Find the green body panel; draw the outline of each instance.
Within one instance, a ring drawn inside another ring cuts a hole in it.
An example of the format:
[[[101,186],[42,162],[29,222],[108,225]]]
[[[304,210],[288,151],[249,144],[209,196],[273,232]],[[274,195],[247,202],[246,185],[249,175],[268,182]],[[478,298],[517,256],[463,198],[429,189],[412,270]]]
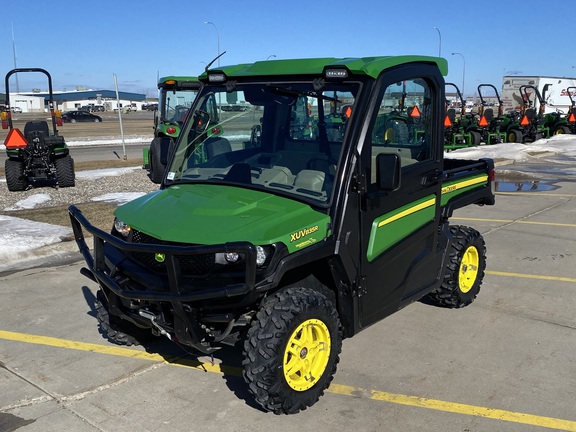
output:
[[[434,220],[436,208],[436,199],[433,194],[384,214],[373,221],[367,252],[367,261],[372,261],[381,254],[427,223]],[[480,187],[484,187],[489,183],[487,174],[483,174],[463,179],[446,182],[442,189],[441,200],[441,206],[445,206],[450,200],[461,194]]]
[[[177,139],[181,131],[181,127],[173,123],[161,123],[157,125],[156,131],[156,135],[159,136],[165,136]],[[175,133],[168,133],[167,130],[170,127],[175,129]]]
[[[436,209],[436,199],[433,194],[424,198],[384,214],[373,221],[370,236],[367,253],[367,258],[370,262],[394,245],[427,223],[434,220]]]
[[[217,244],[239,241],[247,241],[257,245],[265,245],[280,242],[284,243],[290,252],[297,251],[324,239],[328,234],[330,219],[327,215],[316,211],[306,204],[264,192],[222,185],[197,184],[175,186],[148,194],[117,208],[114,215],[131,227],[161,240],[189,244]]]
[[[448,64],[446,60],[438,57],[420,56],[391,56],[356,58],[325,58],[259,61],[252,64],[245,64],[215,68],[212,70],[219,70],[225,73],[228,77],[255,76],[300,75],[321,75],[326,67],[332,68],[345,67],[354,75],[365,75],[376,79],[382,71],[393,67],[413,62],[426,62],[436,64],[445,77],[448,73]],[[207,79],[207,74],[203,73],[198,79],[202,80]]]

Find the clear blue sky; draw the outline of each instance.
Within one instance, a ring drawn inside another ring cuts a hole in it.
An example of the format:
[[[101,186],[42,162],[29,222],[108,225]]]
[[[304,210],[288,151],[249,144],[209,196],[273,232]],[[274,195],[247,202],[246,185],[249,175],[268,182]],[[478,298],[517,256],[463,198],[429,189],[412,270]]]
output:
[[[500,88],[504,73],[576,77],[576,51],[574,44],[576,5],[573,0],[495,0],[473,1],[451,0],[350,0],[294,0],[290,1],[246,0],[195,1],[191,0],[57,0],[11,0],[2,3],[0,27],[0,91],[4,92],[4,76],[14,66],[12,27],[16,49],[17,67],[42,67],[51,73],[55,90],[72,89],[79,85],[94,89],[114,89],[113,73],[117,76],[119,90],[155,96],[157,75],[198,75],[217,54],[219,33],[221,51],[228,52],[220,59],[223,65],[265,60],[273,54],[278,59],[315,57],[351,57],[412,54],[441,55],[449,60],[448,80],[462,86],[464,67],[465,95],[473,95],[479,83],[488,83]],[[19,74],[18,81],[20,91],[47,87],[45,76],[38,74]],[[10,82],[12,90],[17,87],[13,76]]]

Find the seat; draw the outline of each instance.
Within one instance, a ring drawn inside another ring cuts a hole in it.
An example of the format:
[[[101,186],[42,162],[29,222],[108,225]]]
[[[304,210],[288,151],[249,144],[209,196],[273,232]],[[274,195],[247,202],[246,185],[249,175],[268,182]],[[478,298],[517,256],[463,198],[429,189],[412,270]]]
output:
[[[226,138],[220,137],[210,137],[204,141],[204,146],[205,150],[208,160],[209,160],[218,155],[231,152],[232,151],[230,142]]]
[[[322,187],[324,183],[325,177],[325,173],[320,171],[312,170],[303,170],[298,173],[294,182],[294,186],[299,189],[302,189],[310,191],[318,192],[322,191]]]
[[[49,127],[47,122],[42,120],[37,120],[33,121],[30,121],[25,124],[24,130],[24,134],[27,139],[32,139],[29,137],[42,135],[44,138],[49,136]]]

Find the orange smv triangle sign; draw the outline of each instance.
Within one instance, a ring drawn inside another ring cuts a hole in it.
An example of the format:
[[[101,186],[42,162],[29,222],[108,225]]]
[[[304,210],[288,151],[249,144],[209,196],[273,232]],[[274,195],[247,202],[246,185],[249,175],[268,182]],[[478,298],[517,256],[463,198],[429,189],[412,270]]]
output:
[[[24,148],[28,145],[26,139],[20,130],[14,127],[8,134],[6,138],[4,143],[7,149],[15,149]]]

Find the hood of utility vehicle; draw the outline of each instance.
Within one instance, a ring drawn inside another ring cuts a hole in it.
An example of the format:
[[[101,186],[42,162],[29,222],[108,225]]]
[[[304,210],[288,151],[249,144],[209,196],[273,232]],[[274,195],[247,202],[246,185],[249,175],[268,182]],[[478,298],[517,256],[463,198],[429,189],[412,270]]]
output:
[[[191,244],[217,244],[236,241],[246,241],[261,245],[283,241],[291,252],[308,246],[326,237],[330,218],[305,204],[264,192],[223,185],[193,184],[195,185],[180,185],[153,192],[116,208],[115,216],[133,228],[161,240]]]

